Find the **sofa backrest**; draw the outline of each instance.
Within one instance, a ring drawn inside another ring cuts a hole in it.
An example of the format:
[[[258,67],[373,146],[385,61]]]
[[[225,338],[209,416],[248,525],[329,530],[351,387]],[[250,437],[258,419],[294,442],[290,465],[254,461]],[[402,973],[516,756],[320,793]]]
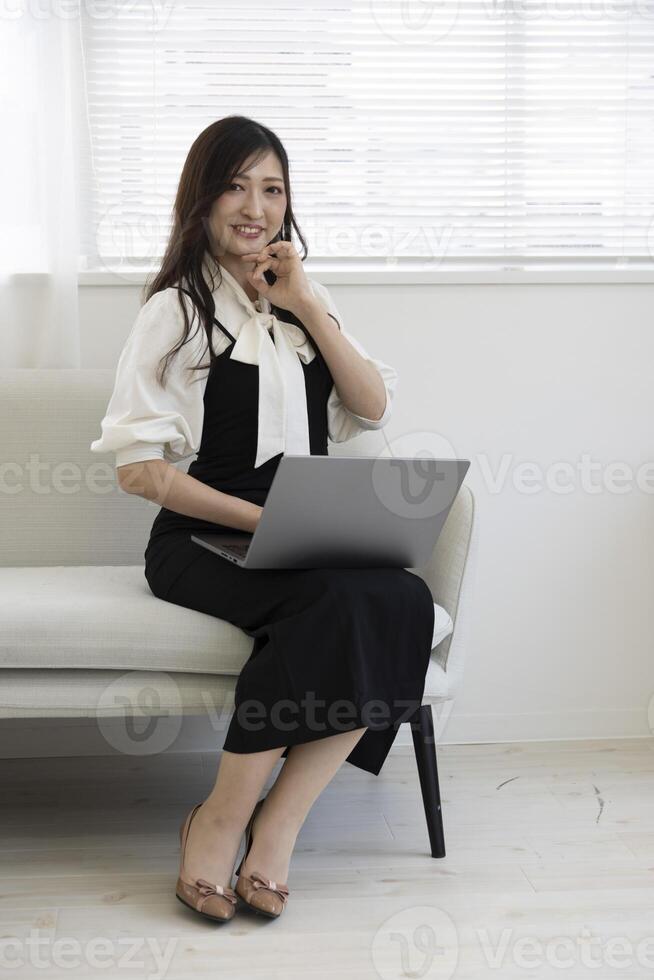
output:
[[[90,443],[101,436],[100,426],[114,385],[114,369],[22,369],[0,370],[0,565],[6,566],[106,565],[143,564],[145,547],[159,506],[138,496],[125,493],[117,484],[114,455],[91,453]],[[194,457],[176,465],[185,471]]]
[[[114,369],[24,369],[0,370],[0,566],[115,565],[144,565],[144,552],[159,505],[121,490],[117,482],[114,453],[91,453],[89,444],[101,436],[100,423],[105,414],[115,380]],[[194,456],[173,465],[185,473]],[[356,455],[349,442],[345,453]],[[366,451],[363,435],[360,451]]]
[[[114,454],[93,454],[88,446],[102,434],[100,428],[114,384],[114,369],[24,369],[0,370],[0,566],[115,565],[142,565],[152,523],[158,512],[159,505],[122,491],[117,483]],[[414,570],[424,578],[435,581],[438,554],[450,547],[452,534],[457,548],[467,547],[469,533],[459,534],[460,523],[472,524],[472,494],[463,491],[455,502],[428,567]],[[438,586],[443,598],[437,598],[453,616],[465,560],[462,556],[449,585],[445,580]],[[374,453],[362,437],[359,447],[348,441],[345,454]],[[185,473],[194,456],[174,465]],[[449,561],[439,563],[448,570],[453,563]]]

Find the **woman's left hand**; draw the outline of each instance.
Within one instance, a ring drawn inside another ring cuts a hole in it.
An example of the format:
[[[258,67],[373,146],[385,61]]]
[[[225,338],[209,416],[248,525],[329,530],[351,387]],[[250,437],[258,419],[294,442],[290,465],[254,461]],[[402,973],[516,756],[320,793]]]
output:
[[[255,264],[247,273],[249,282],[266,298],[274,305],[296,314],[314,298],[311,287],[304,270],[302,261],[292,243],[287,241],[280,241],[266,245],[260,252],[247,253],[241,256],[242,261]],[[269,268],[277,277],[275,283],[271,286],[267,282],[263,274]]]

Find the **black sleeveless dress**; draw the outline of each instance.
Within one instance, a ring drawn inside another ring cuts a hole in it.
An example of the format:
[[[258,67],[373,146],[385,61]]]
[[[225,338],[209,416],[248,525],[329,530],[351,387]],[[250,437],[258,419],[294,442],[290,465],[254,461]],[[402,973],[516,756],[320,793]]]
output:
[[[293,745],[368,726],[346,761],[377,776],[401,725],[421,705],[434,625],[434,604],[428,585],[417,575],[402,568],[244,569],[191,541],[192,532],[239,533],[238,529],[189,517],[161,507],[154,521],[145,554],[145,577],[154,596],[229,621],[253,637],[253,648],[239,675],[234,694],[235,707],[222,748],[233,753],[257,752],[286,745],[283,757]],[[230,359],[234,338],[216,318],[216,323],[232,342],[211,365],[204,394],[204,417],[201,446],[187,473],[214,488],[263,506],[282,453],[255,469],[258,410],[258,366]],[[311,455],[328,455],[327,402],[334,381],[316,343],[312,344],[317,356],[304,367]],[[272,307],[277,318],[294,323],[310,336],[293,313]]]

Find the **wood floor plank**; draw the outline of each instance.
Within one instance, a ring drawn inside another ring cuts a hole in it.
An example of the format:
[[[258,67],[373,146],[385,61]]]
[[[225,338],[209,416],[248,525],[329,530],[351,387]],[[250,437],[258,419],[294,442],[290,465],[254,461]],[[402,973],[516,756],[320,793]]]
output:
[[[448,922],[455,932],[445,951],[458,957],[452,980],[524,980],[524,976],[638,980],[654,970],[634,958],[625,971],[602,959],[592,968],[578,961],[565,971],[545,961],[536,971],[519,962],[520,943],[555,944],[563,938],[579,950],[586,930],[605,945],[621,939],[636,945],[654,933],[654,738],[555,742],[438,746],[447,857],[431,859],[413,747],[397,745],[378,778],[345,764],[319,797],[300,831],[289,874],[290,901],[281,921],[273,923],[243,911],[225,927],[207,923],[174,899],[179,858],[178,828],[191,805],[204,799],[212,785],[219,756],[213,753],[165,754],[153,758],[93,757],[0,760],[4,805],[0,814],[0,938],[25,944],[35,930],[51,953],[58,939],[73,941],[89,952],[97,939],[107,939],[114,956],[109,968],[48,962],[47,977],[156,977],[157,957],[170,953],[162,980],[225,976],[255,980],[311,978],[348,980],[426,974],[414,939],[421,925],[446,936]],[[139,943],[144,961],[139,967],[119,960],[129,942]],[[13,976],[42,977],[45,970],[27,963]],[[508,936],[506,949],[492,950],[501,936]],[[280,761],[263,791],[263,796],[284,764]],[[401,960],[399,937],[404,937],[408,960]]]

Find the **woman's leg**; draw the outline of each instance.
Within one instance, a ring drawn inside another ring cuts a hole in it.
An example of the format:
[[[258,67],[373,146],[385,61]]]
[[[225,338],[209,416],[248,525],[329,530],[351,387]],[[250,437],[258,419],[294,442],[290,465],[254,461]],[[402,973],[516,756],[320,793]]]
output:
[[[366,727],[292,746],[281,771],[267,795],[256,821],[252,847],[241,872],[246,875],[256,869],[276,881],[286,882],[291,857],[297,835],[312,805],[366,731]],[[230,886],[234,864],[245,827],[270,773],[284,750],[283,746],[256,753],[238,753],[222,752],[215,786],[194,818],[187,841],[185,867],[191,878],[202,877],[223,886]]]
[[[364,727],[292,746],[280,773],[268,793],[255,822],[252,846],[242,870],[246,876],[256,869],[274,881],[287,882],[290,862],[297,835],[313,804],[366,731]]]
[[[269,775],[284,750],[284,746],[261,752],[238,754],[222,750],[215,785],[211,792],[194,817],[187,841],[185,860],[186,871],[193,878],[201,877],[223,886],[230,886],[234,864],[244,830]]]

